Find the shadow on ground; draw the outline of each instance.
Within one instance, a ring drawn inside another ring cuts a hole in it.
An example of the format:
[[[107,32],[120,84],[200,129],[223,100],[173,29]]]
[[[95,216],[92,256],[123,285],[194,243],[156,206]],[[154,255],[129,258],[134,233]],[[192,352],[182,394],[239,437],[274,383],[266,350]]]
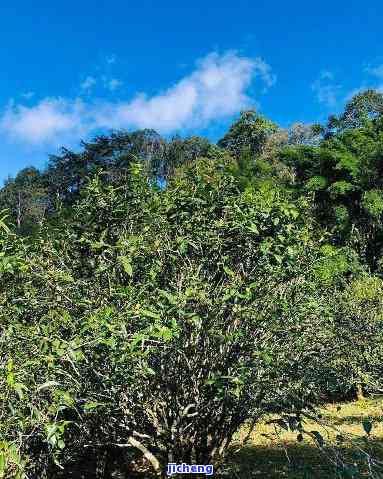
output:
[[[368,468],[362,464],[361,456],[357,449],[345,449],[342,453],[352,468],[354,464],[358,464],[359,474],[355,470],[354,475],[339,472],[329,459],[333,454],[333,450],[326,450],[322,451],[314,445],[294,445],[290,443],[283,447],[271,447],[255,445],[249,445],[236,452],[232,452],[227,469],[227,477],[234,479],[249,479],[253,478],[272,479],[328,479],[341,478],[359,479],[371,477],[383,479],[383,470],[375,472],[374,476],[369,475]],[[370,441],[367,449],[378,459],[383,460],[381,441],[374,442]],[[363,459],[367,456],[362,455]]]
[[[383,479],[383,468],[381,472],[376,471],[374,477],[369,474],[366,466],[357,467],[360,471],[350,475],[340,473],[328,459],[331,455],[331,450],[322,451],[314,445],[297,443],[298,444],[287,443],[285,447],[273,445],[269,446],[259,445],[250,445],[238,450],[232,449],[229,455],[227,464],[221,475],[214,473],[214,477],[221,477],[227,479],[317,479],[364,479],[368,478]],[[119,468],[111,468],[110,472],[106,472],[102,479],[152,479],[156,477],[147,470],[136,474],[129,466],[130,471]],[[55,477],[59,478],[84,479],[98,479],[91,464],[82,463],[70,471],[66,470],[63,475],[59,474]],[[383,460],[382,447],[382,441],[371,441],[363,448]],[[361,464],[361,458],[356,449],[346,449],[342,451],[349,464]],[[171,476],[176,479],[180,479],[183,475]]]

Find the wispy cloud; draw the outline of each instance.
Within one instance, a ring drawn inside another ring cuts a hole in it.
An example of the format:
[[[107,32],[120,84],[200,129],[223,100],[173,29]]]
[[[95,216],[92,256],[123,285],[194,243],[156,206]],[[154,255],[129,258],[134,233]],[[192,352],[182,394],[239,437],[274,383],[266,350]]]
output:
[[[333,80],[334,78],[334,73],[328,70],[325,70],[321,72],[320,79],[323,80]]]
[[[276,83],[277,79],[276,75],[272,72],[271,66],[268,64],[262,59],[258,57],[254,61],[254,70],[255,74],[259,74],[265,85],[266,89],[271,87]]]
[[[87,76],[85,80],[82,82],[80,86],[82,90],[87,91],[89,91],[96,85],[97,81],[94,77],[90,76]]]
[[[334,82],[334,75],[331,71],[322,71],[319,78],[311,84],[311,88],[314,92],[316,96],[318,102],[325,105],[329,107],[335,107],[338,101],[338,97],[340,93],[341,86],[335,83]]]
[[[153,128],[164,134],[181,129],[205,127],[211,122],[231,116],[241,110],[254,105],[254,100],[248,96],[247,91],[253,79],[258,77],[265,88],[269,88],[277,81],[270,66],[261,58],[253,59],[241,56],[234,52],[228,52],[222,55],[212,53],[197,62],[195,70],[166,90],[152,96],[141,93],[131,100],[114,102],[106,100],[88,101],[78,99],[56,98],[46,98],[31,108],[20,104],[10,104],[0,119],[0,129],[14,139],[31,143],[54,143],[60,140],[64,141],[68,138],[78,138],[98,129],[141,128]],[[88,77],[84,82],[88,88],[94,85],[93,77]],[[114,87],[121,86],[114,83]]]
[[[106,81],[106,87],[112,92],[113,92],[118,89],[123,85],[123,82],[121,80],[114,78],[111,79]]]
[[[374,66],[369,65],[363,69],[364,77],[363,82],[357,87],[353,88],[349,91],[347,93],[344,98],[344,102],[348,102],[356,95],[368,89],[372,89],[377,91],[383,94],[383,64]]]
[[[21,97],[27,100],[31,99],[35,94],[33,91],[27,91],[29,92],[25,92],[21,94]]]
[[[114,55],[109,55],[111,56],[106,57],[106,63],[109,64],[114,64],[116,61],[116,56]]]
[[[383,93],[383,64],[381,64],[373,67],[369,66],[365,70],[369,75],[375,78],[375,84],[373,86],[374,89],[382,93]],[[378,83],[376,83],[377,81],[378,78]]]
[[[383,80],[383,64],[373,67],[370,66],[366,68],[366,72],[371,75]]]

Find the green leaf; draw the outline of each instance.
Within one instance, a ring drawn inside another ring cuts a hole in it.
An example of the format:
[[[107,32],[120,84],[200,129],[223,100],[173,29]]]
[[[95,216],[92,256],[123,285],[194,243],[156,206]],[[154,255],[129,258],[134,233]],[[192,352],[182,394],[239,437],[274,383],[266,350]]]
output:
[[[147,335],[143,333],[136,333],[133,337],[131,341],[129,346],[132,351],[133,351],[136,345],[140,343],[143,345],[145,340],[147,339]]]
[[[58,428],[58,426],[57,425],[53,423],[54,424],[48,424],[46,425],[47,441],[50,442],[55,435]],[[52,440],[55,442],[55,439]]]
[[[55,381],[48,381],[42,384],[37,387],[37,391],[42,391],[40,390],[46,389],[53,386],[58,386],[61,384]]]
[[[159,290],[160,293],[168,300],[170,304],[174,305],[177,304],[177,298],[168,292],[164,290]]]
[[[306,184],[306,188],[310,191],[315,191],[323,189],[327,187],[327,180],[325,177],[319,176],[313,176],[308,180]]]
[[[280,264],[282,263],[283,259],[283,257],[279,255],[275,254],[273,256],[276,261]]]
[[[89,411],[97,408],[97,407],[105,405],[105,403],[95,402],[88,402],[84,404],[84,409],[85,411]]]
[[[6,463],[5,455],[4,453],[0,453],[0,478],[4,478],[5,477],[5,473]]]
[[[154,319],[161,319],[160,315],[159,314],[146,309],[141,309],[140,312],[141,313],[145,316],[150,317]]]
[[[234,277],[235,275],[234,271],[233,271],[229,268],[227,266],[223,266],[223,268],[226,274],[231,277]]]
[[[366,420],[365,419],[362,423],[364,431],[365,431],[367,435],[369,435],[372,429],[372,423],[370,421]]]
[[[130,261],[128,257],[124,256],[119,256],[118,259],[122,266],[125,272],[131,277],[133,276],[133,269]]]
[[[28,389],[24,384],[20,383],[14,383],[13,388],[16,392],[19,397],[19,398],[21,401],[24,397],[24,393],[22,392]]]
[[[256,225],[252,223],[251,225],[247,227],[248,230],[258,235],[259,233],[259,231]]]
[[[266,365],[271,365],[273,361],[273,359],[268,353],[264,352],[265,353],[261,353],[261,355],[260,355],[263,360],[264,361]]]

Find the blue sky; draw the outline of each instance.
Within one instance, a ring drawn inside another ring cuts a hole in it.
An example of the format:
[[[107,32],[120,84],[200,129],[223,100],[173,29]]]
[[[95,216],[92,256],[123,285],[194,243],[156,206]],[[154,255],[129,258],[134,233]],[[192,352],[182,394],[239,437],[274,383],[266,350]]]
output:
[[[254,107],[284,127],[296,121],[312,122],[325,121],[329,113],[339,112],[349,96],[360,89],[370,87],[383,89],[383,2],[376,0],[365,2],[351,0],[311,2],[304,1],[216,0],[186,2],[172,1],[89,0],[57,2],[37,1],[4,2],[0,6],[2,25],[0,32],[2,71],[0,78],[0,180],[28,165],[43,167],[48,155],[62,145],[78,149],[79,141],[113,128],[135,129],[150,126],[165,134],[204,134],[216,141],[241,109]]]

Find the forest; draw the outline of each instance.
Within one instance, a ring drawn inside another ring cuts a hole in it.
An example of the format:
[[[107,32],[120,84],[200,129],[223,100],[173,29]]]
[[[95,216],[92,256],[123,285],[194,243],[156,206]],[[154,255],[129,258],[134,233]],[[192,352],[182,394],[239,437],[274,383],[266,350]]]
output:
[[[383,391],[383,93],[369,89],[352,96],[341,114],[330,116],[325,124],[296,123],[285,129],[255,111],[243,111],[217,144],[199,136],[164,138],[153,130],[113,131],[82,143],[78,152],[65,148],[49,158],[45,169],[27,167],[5,181],[0,191],[0,478],[37,479],[75,478],[94,479],[167,477],[167,463],[214,465],[214,476],[227,478],[282,477],[236,472],[231,461],[240,430],[248,435],[260,435],[262,420],[292,434],[297,443],[314,445],[330,465],[328,478],[383,478],[383,454],[372,440],[375,423],[361,419],[362,440],[357,443],[358,456],[349,456],[346,445],[351,439],[340,431],[331,445],[319,426],[325,421],[320,412],[325,404],[380,398]],[[295,474],[291,478],[315,477]]]

